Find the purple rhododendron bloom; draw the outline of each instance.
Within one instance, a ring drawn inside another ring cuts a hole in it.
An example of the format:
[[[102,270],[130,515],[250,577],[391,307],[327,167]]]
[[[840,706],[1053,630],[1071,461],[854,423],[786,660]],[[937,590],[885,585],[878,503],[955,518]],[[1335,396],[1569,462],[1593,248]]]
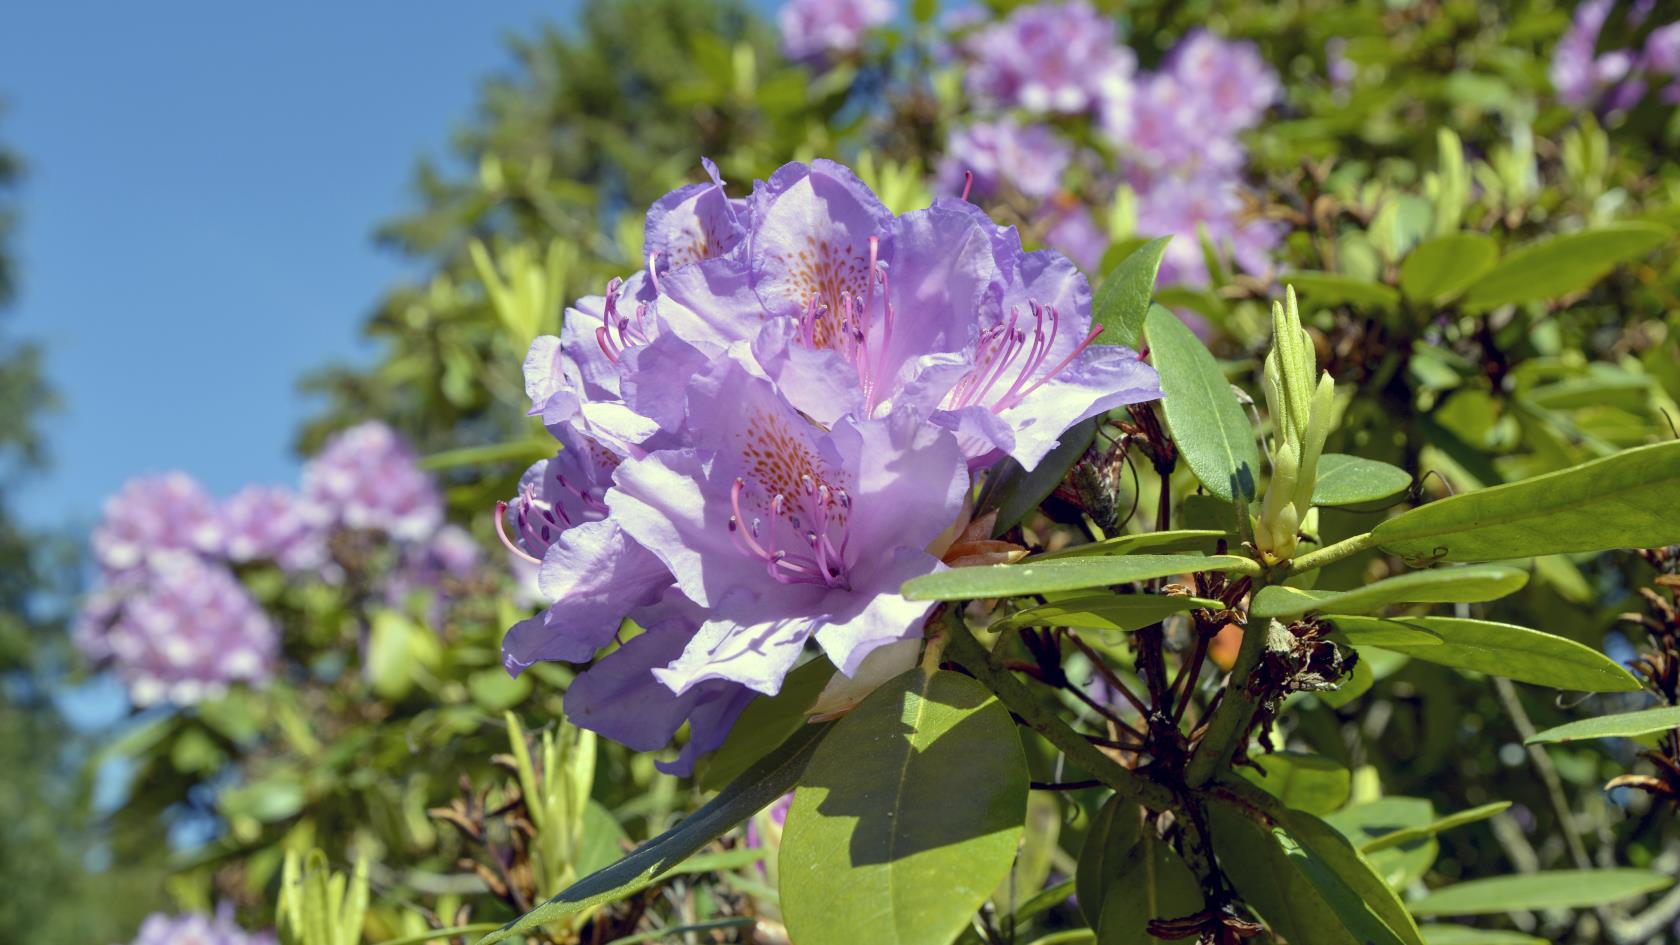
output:
[[[1096,272],[1101,266],[1102,260],[1110,242],[1108,233],[1100,227],[1087,209],[1077,203],[1062,207],[1056,207],[1050,212],[1044,238],[1047,245],[1070,258],[1087,272]]]
[[[223,553],[231,562],[271,561],[288,571],[299,572],[319,569],[328,563],[328,552],[324,533],[315,517],[294,492],[280,487],[253,485],[245,488],[220,504],[219,516],[223,537]]]
[[[1168,57],[1166,68],[1181,87],[1185,88],[1196,103],[1198,129],[1204,137],[1210,132],[1231,135],[1254,126],[1265,112],[1279,98],[1281,87],[1278,78],[1252,43],[1229,41],[1205,30],[1195,30],[1180,40]]]
[[[844,55],[857,52],[868,32],[891,21],[896,12],[896,4],[891,0],[786,0],[777,17],[784,54],[793,60],[810,61],[820,60],[832,55]]]
[[[1041,125],[1022,126],[1012,119],[1006,118],[993,122],[981,122],[952,132],[938,176],[938,189],[949,194],[964,193],[977,199],[987,199],[1007,187],[1027,197],[1044,199],[1059,191],[1062,177],[1072,160],[1072,147],[1049,128]]]
[[[130,945],[274,945],[276,940],[272,933],[247,932],[236,925],[231,905],[224,903],[213,917],[198,912],[173,915],[153,913],[144,920],[136,937]]]
[[[213,499],[193,477],[178,471],[128,480],[118,492],[104,501],[102,520],[92,533],[91,544],[96,560],[108,575],[140,567],[152,555],[159,552],[186,551],[198,554],[216,554],[222,550],[223,531]]]
[[[403,552],[396,568],[387,580],[385,595],[388,605],[399,606],[418,591],[430,591],[434,597],[430,620],[435,624],[442,619],[445,606],[459,595],[461,583],[474,574],[483,562],[483,551],[470,533],[456,525],[445,525],[423,541],[409,545]]]
[[[370,421],[337,433],[329,439],[324,449],[304,466],[303,495],[326,525],[385,533],[401,541],[424,540],[443,523],[443,501],[432,479],[418,467],[416,455],[390,427],[378,421]]]
[[[1577,107],[1599,107],[1611,111],[1632,109],[1640,103],[1655,80],[1665,83],[1659,99],[1666,104],[1680,103],[1680,54],[1680,23],[1668,23],[1649,31],[1642,50],[1622,49],[1598,51],[1601,35],[1610,16],[1617,6],[1614,0],[1590,0],[1576,8],[1571,25],[1554,50],[1549,76],[1562,103]],[[1628,26],[1641,27],[1654,13],[1655,3],[1643,2],[1629,6],[1623,14]]]
[[[964,46],[973,61],[966,74],[970,94],[1001,106],[1018,106],[1034,112],[1081,113],[1092,109],[1105,96],[1115,97],[1115,88],[1123,88],[1136,67],[1132,51],[1116,42],[1114,22],[1083,0],[1063,3],[1041,3],[1018,8],[1003,20],[973,33]]]
[[[76,630],[76,644],[92,661],[110,664],[124,681],[135,704],[144,705],[165,701],[184,706],[217,696],[237,682],[261,683],[269,677],[278,651],[278,629],[227,568],[183,551],[153,553],[144,565],[96,591],[83,611]]]
[[[1264,276],[1270,272],[1272,250],[1282,238],[1281,227],[1261,220],[1245,220],[1243,191],[1239,182],[1215,175],[1200,178],[1164,177],[1139,193],[1138,230],[1144,234],[1173,236],[1163,258],[1159,279],[1164,284],[1206,285],[1209,277],[1201,244],[1203,234],[1220,251],[1250,273]]]

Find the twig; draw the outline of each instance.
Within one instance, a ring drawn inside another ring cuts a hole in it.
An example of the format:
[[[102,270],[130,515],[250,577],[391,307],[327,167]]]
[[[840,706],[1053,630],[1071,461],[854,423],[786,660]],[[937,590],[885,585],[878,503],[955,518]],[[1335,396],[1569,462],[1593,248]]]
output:
[[[1553,810],[1561,825],[1564,838],[1572,860],[1579,869],[1593,869],[1593,864],[1581,838],[1558,772],[1543,748],[1538,745],[1527,745],[1526,749],[1531,763],[1542,782]],[[1509,680],[1495,676],[1490,679],[1504,710],[1512,720],[1520,736],[1525,742],[1535,736],[1537,731]]]

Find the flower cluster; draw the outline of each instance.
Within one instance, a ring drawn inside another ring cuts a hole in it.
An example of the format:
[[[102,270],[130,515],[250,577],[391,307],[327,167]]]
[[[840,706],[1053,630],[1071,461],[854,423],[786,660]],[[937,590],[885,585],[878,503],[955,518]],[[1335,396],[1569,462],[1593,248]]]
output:
[[[854,53],[860,48],[866,33],[891,21],[896,12],[894,0],[790,0],[779,12],[778,23],[784,54],[794,60],[813,62]]]
[[[1654,85],[1660,86],[1659,99],[1664,105],[1680,105],[1680,22],[1671,22],[1647,31],[1641,47],[1599,50],[1601,37],[1616,0],[1589,0],[1577,7],[1569,29],[1554,51],[1549,75],[1562,103],[1577,107],[1602,107],[1609,111],[1629,110],[1639,104]],[[1651,0],[1639,0],[1625,10],[1626,25],[1636,33],[1646,26],[1657,5]]]
[[[509,547],[538,566],[548,609],[511,629],[504,643],[505,664],[516,673],[537,660],[589,661],[616,640],[626,617],[642,629],[579,676],[565,695],[570,720],[643,751],[661,747],[687,721],[689,744],[667,770],[684,771],[718,743],[755,693],[773,693],[812,643],[847,677],[857,677],[871,654],[918,635],[929,605],[899,595],[904,580],[933,571],[964,524],[972,478],[1007,458],[1032,469],[1073,423],[1160,394],[1155,373],[1126,347],[1095,345],[1086,277],[1058,253],[1023,251],[1018,236],[964,201],[947,199],[896,217],[847,168],[822,160],[785,166],[743,200],[730,198],[709,161],[710,181],[675,191],[652,206],[646,225],[647,268],[567,310],[562,335],[537,339],[524,366],[533,409],[562,445],[559,453],[531,468],[500,518]]]
[[[144,920],[132,945],[274,945],[276,940],[272,933],[254,933],[243,930],[235,923],[231,908],[224,904],[213,917],[198,912],[175,915],[153,913]]]
[[[279,650],[279,630],[234,574],[233,567],[267,562],[290,574],[335,579],[340,572],[329,550],[331,536],[339,530],[371,531],[396,542],[397,562],[386,589],[393,604],[418,587],[438,588],[448,576],[464,574],[478,566],[479,549],[463,531],[443,524],[442,497],[401,440],[383,424],[367,423],[340,434],[304,469],[302,494],[278,486],[252,485],[218,504],[190,475],[174,472],[132,480],[105,502],[103,518],[90,539],[101,577],[78,616],[75,639],[88,659],[114,668],[137,705],[166,701],[183,706],[216,697],[235,683],[261,684],[271,675]]]
[[[1252,44],[1228,41],[1201,29],[1178,42],[1158,71],[1136,73],[1133,53],[1117,42],[1114,23],[1081,0],[1020,7],[1004,20],[975,29],[959,47],[967,59],[968,89],[981,118],[952,132],[940,170],[940,187],[950,194],[969,184],[976,198],[987,199],[1004,185],[1044,206],[1038,213],[1048,242],[1091,270],[1099,265],[1110,236],[1083,206],[1064,200],[1048,200],[1061,190],[1064,171],[1076,162],[1097,169],[1108,163],[1098,156],[1079,153],[1045,124],[1020,125],[1010,108],[1032,115],[1056,113],[1089,115],[1095,122],[1099,136],[1118,158],[1119,174],[1094,173],[1108,188],[1129,187],[1136,196],[1135,232],[1148,236],[1173,236],[1159,276],[1164,283],[1206,284],[1208,277],[1201,242],[1204,236],[1237,266],[1254,273],[1268,273],[1281,228],[1252,218],[1243,177],[1247,156],[1240,139],[1280,97],[1281,83]]]

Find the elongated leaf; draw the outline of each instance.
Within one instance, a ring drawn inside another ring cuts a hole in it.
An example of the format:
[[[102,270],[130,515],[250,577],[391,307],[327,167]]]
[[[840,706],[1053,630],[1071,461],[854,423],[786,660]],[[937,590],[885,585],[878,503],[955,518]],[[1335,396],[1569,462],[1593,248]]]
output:
[[[1159,553],[1187,552],[1210,553],[1214,551],[1218,540],[1227,536],[1227,532],[1217,529],[1179,529],[1158,532],[1119,536],[1075,546],[1035,556],[1031,561],[1040,561],[1061,558],[1128,554],[1143,550]]]
[[[1399,829],[1366,842],[1359,847],[1362,853],[1368,854],[1387,849],[1404,846],[1454,828],[1481,821],[1502,812],[1512,806],[1510,801],[1501,801],[1480,806],[1420,825]]]
[[[647,842],[610,867],[586,877],[534,909],[480,940],[478,945],[493,945],[584,909],[622,899],[658,881],[714,839],[749,818],[793,788],[830,726],[812,726],[800,728],[787,742],[752,767],[701,808],[665,832]]]
[[[1621,868],[1592,870],[1561,870],[1473,880],[1436,890],[1409,905],[1415,915],[1471,915],[1547,909],[1590,907],[1618,902],[1663,889],[1673,884],[1675,878],[1652,870]]]
[[[1308,854],[1309,862],[1321,863],[1335,880],[1346,884],[1386,927],[1408,945],[1422,945],[1421,935],[1411,914],[1366,858],[1338,830],[1307,811],[1291,810],[1286,813],[1282,825]]]
[[[1230,502],[1239,495],[1252,499],[1256,494],[1260,463],[1254,428],[1211,353],[1174,315],[1158,306],[1149,312],[1145,328],[1152,362],[1160,373],[1166,422],[1186,464],[1208,491]]]
[[[1673,230],[1655,223],[1624,222],[1566,235],[1552,237],[1514,251],[1468,288],[1464,301],[1467,306],[1484,309],[1521,302],[1554,299],[1589,288],[1618,265],[1641,256],[1673,239]]]
[[[1345,591],[1313,591],[1282,585],[1268,586],[1255,595],[1251,609],[1252,615],[1262,617],[1290,617],[1313,611],[1357,614],[1368,613],[1394,603],[1440,603],[1477,602],[1495,599],[1516,591],[1527,583],[1528,573],[1518,568],[1494,565],[1478,565],[1405,573]]]
[[[1094,438],[1098,419],[1094,418],[1080,423],[1064,434],[1056,447],[1030,472],[1025,472],[1012,460],[1005,460],[995,472],[997,495],[986,500],[996,499],[998,512],[994,533],[999,535],[1020,522],[1054,491],[1077,461],[1082,457]]]
[[[1372,531],[1383,549],[1414,560],[1487,561],[1563,553],[1654,547],[1680,542],[1680,440],[1625,451],[1564,470],[1436,501],[1382,522]]]
[[[1598,692],[1633,691],[1640,688],[1639,681],[1624,668],[1600,652],[1574,641],[1528,628],[1496,622],[1448,617],[1409,617],[1399,621],[1431,632],[1439,637],[1439,643],[1418,645],[1392,640],[1370,643],[1374,647],[1405,654],[1415,659],[1533,684],[1575,691]],[[1372,625],[1371,619],[1333,615],[1326,618],[1339,629],[1356,629]]]
[[[1141,837],[1141,809],[1135,801],[1111,795],[1093,820],[1078,858],[1075,886],[1080,911],[1094,928],[1099,924],[1104,895],[1125,868],[1137,858],[1133,855]]]
[[[1403,261],[1400,270],[1400,289],[1410,299],[1417,302],[1441,301],[1456,295],[1491,270],[1498,258],[1498,244],[1492,237],[1478,233],[1454,233],[1433,238],[1417,246]]]
[[[1098,945],[1166,945],[1165,941],[1146,934],[1151,920],[1185,917],[1203,909],[1204,901],[1197,878],[1170,846],[1146,830],[1130,858],[1102,895],[1098,925]]]
[[[1653,734],[1680,727],[1680,707],[1659,707],[1645,710],[1582,720],[1554,727],[1540,732],[1525,741],[1529,744],[1548,743],[1564,743],[1573,741],[1617,737],[1636,737]]]
[[[1391,504],[1412,486],[1412,477],[1402,469],[1383,462],[1337,453],[1327,453],[1321,457],[1311,503],[1318,506],[1376,508]]]
[[[921,576],[906,582],[902,589],[903,596],[912,600],[960,600],[1007,597],[1049,592],[1082,590],[1195,572],[1227,570],[1250,567],[1249,559],[1226,555],[1128,555],[1115,557],[1091,557],[1048,560],[1007,565],[959,568]]]
[[[1369,843],[1393,833],[1423,827],[1435,821],[1435,813],[1429,801],[1419,798],[1390,796],[1347,807],[1324,818],[1365,853],[1368,860],[1390,887],[1398,890],[1408,887],[1426,874],[1438,856],[1439,846],[1432,832],[1386,848],[1370,849]]]
[[[1349,798],[1351,789],[1351,773],[1346,767],[1325,756],[1289,751],[1281,751],[1254,758],[1261,771],[1245,767],[1237,770],[1240,776],[1260,787],[1290,807],[1316,814],[1327,814],[1343,806]]]
[[[902,945],[951,941],[1008,873],[1022,829],[1028,790],[1027,763],[1010,715],[983,685],[959,673],[912,670],[881,686],[838,723],[814,755],[801,780],[786,821],[779,861],[781,907],[790,937],[804,945],[852,945],[859,942]]]
[[[1428,646],[1439,645],[1444,642],[1439,634],[1414,624],[1378,618],[1330,615],[1325,618],[1333,623],[1338,636],[1347,644],[1357,646],[1382,647],[1389,644],[1405,646]]]
[[[818,657],[790,672],[776,696],[758,696],[747,706],[721,746],[703,761],[698,780],[703,789],[714,790],[734,780],[752,764],[768,754],[794,734],[806,721],[806,713],[833,675],[834,667],[826,660]]]
[[[1142,334],[1159,267],[1171,237],[1160,237],[1145,243],[1133,251],[1105,276],[1092,302],[1092,318],[1105,329],[1096,341],[1100,344],[1117,344],[1137,348]]]
[[[1380,308],[1391,308],[1399,301],[1399,292],[1387,285],[1339,273],[1315,272],[1294,272],[1285,274],[1281,279],[1293,287],[1304,302],[1325,306],[1343,303]]]
[[[1213,844],[1224,872],[1241,896],[1279,937],[1295,945],[1416,945],[1415,931],[1410,936],[1390,927],[1376,905],[1367,902],[1338,870],[1348,868],[1345,862],[1329,863],[1289,833],[1260,826],[1222,801],[1208,805]],[[1327,837],[1336,834],[1332,828],[1319,822],[1324,835],[1314,832],[1316,847],[1330,847]],[[1368,880],[1381,885],[1381,880],[1373,873]]]
[[[1551,945],[1546,940],[1512,930],[1496,930],[1450,925],[1424,925],[1420,927],[1426,945]]]
[[[1221,602],[1208,599],[1149,594],[1122,594],[1102,593],[1061,599],[1012,614],[999,623],[1000,629],[1027,626],[1061,626],[1122,632],[1135,630],[1156,623],[1173,614],[1197,608],[1220,609],[1224,606]]]

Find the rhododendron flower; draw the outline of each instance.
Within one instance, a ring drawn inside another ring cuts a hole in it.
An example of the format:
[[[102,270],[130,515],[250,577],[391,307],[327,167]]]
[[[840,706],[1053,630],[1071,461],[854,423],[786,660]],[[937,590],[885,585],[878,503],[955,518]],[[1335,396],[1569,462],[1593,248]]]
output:
[[[1027,197],[1043,199],[1057,192],[1064,174],[1072,159],[1072,147],[1052,130],[1042,125],[1021,125],[1012,119],[1006,118],[997,121],[976,123],[951,133],[939,174],[939,189],[952,195],[968,189],[969,196],[983,200],[1007,187]]]
[[[135,704],[147,705],[162,701],[185,705],[216,697],[236,682],[263,682],[270,675],[278,650],[278,630],[231,572],[223,566],[179,550],[150,554],[145,565],[97,591],[81,615],[75,637],[78,647],[94,662],[110,664],[124,681]]]
[[[339,432],[329,439],[324,449],[304,466],[303,493],[324,524],[385,533],[399,540],[416,541],[426,538],[442,524],[444,512],[442,499],[430,477],[418,467],[416,455],[389,426],[375,420]]]
[[[150,555],[160,552],[185,551],[201,554],[219,554],[223,541],[223,528],[213,499],[195,479],[181,471],[132,479],[103,503],[103,518],[91,534],[91,545],[96,560],[109,575],[141,566]]]
[[[234,562],[271,561],[289,571],[307,571],[321,568],[329,561],[325,535],[315,517],[295,493],[280,487],[253,485],[247,487],[222,503],[218,513],[223,536],[223,551],[228,560]]]
[[[973,61],[967,72],[968,89],[975,96],[1003,106],[1019,106],[1035,112],[1081,113],[1096,106],[1106,86],[1111,89],[1129,79],[1136,66],[1131,50],[1116,43],[1114,22],[1082,0],[1061,3],[1041,3],[1017,8],[1007,18],[970,35],[965,47]]]
[[[1261,276],[1271,272],[1271,252],[1282,238],[1282,228],[1266,221],[1247,219],[1242,186],[1236,181],[1214,173],[1205,177],[1165,177],[1138,194],[1138,231],[1151,236],[1173,236],[1163,258],[1159,278],[1162,283],[1206,285],[1209,277],[1201,242],[1203,234],[1222,254],[1226,253],[1243,270]]]
[[[896,12],[894,0],[789,0],[782,6],[777,19],[784,53],[792,60],[820,60],[831,55],[843,55],[857,52],[867,32],[891,21]]]
[[[1229,41],[1205,30],[1194,30],[1176,44],[1166,61],[1166,70],[1197,104],[1194,110],[1199,139],[1210,133],[1231,135],[1255,126],[1265,112],[1279,98],[1281,87],[1277,75],[1264,60],[1253,43]]]
[[[132,945],[274,945],[275,937],[271,932],[246,932],[235,923],[231,905],[224,903],[213,917],[198,912],[175,915],[153,913],[144,920]]]

